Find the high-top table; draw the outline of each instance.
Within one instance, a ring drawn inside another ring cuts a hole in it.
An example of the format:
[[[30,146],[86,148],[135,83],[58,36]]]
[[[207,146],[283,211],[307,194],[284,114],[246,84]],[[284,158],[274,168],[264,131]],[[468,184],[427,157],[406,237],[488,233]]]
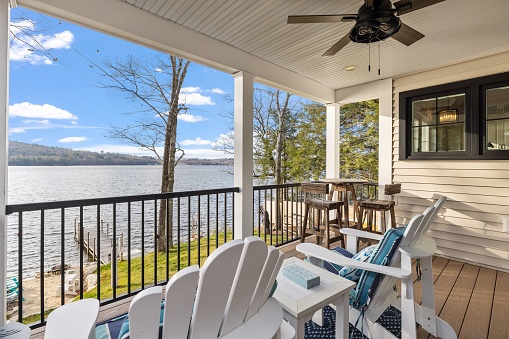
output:
[[[331,178],[326,178],[319,181],[322,182],[331,184],[331,189],[329,195],[329,199],[332,200],[334,192],[338,192],[338,199],[340,193],[344,193],[344,211],[345,227],[350,227],[351,226],[349,218],[349,193],[354,203],[355,215],[358,221],[359,217],[359,210],[357,204],[355,189],[354,185],[367,183],[369,181],[358,179],[353,179]]]
[[[285,260],[277,277],[277,288],[273,296],[278,300],[283,309],[284,319],[286,319],[295,330],[297,339],[304,339],[304,335],[305,323],[313,318],[314,313],[322,309],[327,305],[332,304],[336,306],[336,321],[335,328],[336,338],[348,338],[349,328],[349,291],[355,287],[355,283],[319,267],[315,266],[308,262],[293,257]],[[296,264],[320,276],[320,284],[310,289],[306,289],[292,281],[283,275],[283,267],[292,264]]]

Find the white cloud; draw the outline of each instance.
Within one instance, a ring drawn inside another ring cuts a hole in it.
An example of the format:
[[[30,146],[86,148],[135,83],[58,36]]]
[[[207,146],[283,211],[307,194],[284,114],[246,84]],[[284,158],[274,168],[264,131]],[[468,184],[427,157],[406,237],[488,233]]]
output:
[[[193,87],[185,87],[181,88],[181,91],[179,95],[179,104],[196,105],[215,105],[210,96],[205,96],[199,93],[203,92],[200,87]],[[222,91],[219,89],[215,89],[213,90],[207,90],[204,92],[212,92],[216,90]]]
[[[203,121],[208,120],[207,118],[197,115],[186,114],[182,114],[177,116],[177,119],[182,121],[187,122],[193,123]]]
[[[10,129],[9,130],[9,134],[14,134],[23,133],[27,130],[23,128],[12,128]]]
[[[61,109],[49,104],[38,105],[27,102],[24,102],[15,104],[9,106],[9,116],[12,117],[17,117],[15,116],[23,117],[41,119],[62,119],[77,120],[78,118],[67,110]]]
[[[77,125],[77,122],[75,121],[71,121],[71,124],[76,125]]]
[[[234,134],[233,130],[232,132],[224,133],[220,134],[220,135],[212,144],[213,148],[214,147],[218,145],[229,145],[233,146]]]
[[[196,93],[200,92],[200,87],[182,87],[180,93],[186,93],[184,94],[192,93]]]
[[[181,93],[179,96],[179,104],[196,105],[215,105],[215,104],[210,96],[206,96],[202,95],[199,93]]]
[[[78,142],[82,142],[87,140],[87,138],[82,136],[80,137],[69,137],[58,140],[58,142],[63,143]]]
[[[35,49],[25,43],[28,41],[35,47],[39,46],[43,49],[50,51],[62,49],[69,49],[74,39],[74,35],[69,31],[65,31],[53,34],[54,35],[34,34],[29,37],[24,31],[35,31],[35,25],[31,22],[27,20],[21,20],[23,21],[11,22],[11,32],[16,35],[17,39],[13,39],[11,43],[10,54],[10,60],[18,62],[25,62],[34,65],[39,65],[44,64],[49,65],[56,61],[51,55],[46,55],[42,54]]]
[[[43,120],[23,120],[22,122],[26,124],[49,124],[49,120],[45,119]]]
[[[187,139],[180,142],[180,144],[185,146],[196,145],[210,145],[213,143],[209,140],[205,140],[198,137],[194,140]]]
[[[44,140],[41,138],[35,138],[37,139],[33,139],[32,142],[38,142]]]
[[[154,70],[155,72],[159,72],[160,73],[164,71],[160,68],[155,68]]]
[[[10,23],[10,31],[14,34],[18,34],[22,32],[22,30],[32,30],[35,28],[34,23],[29,20],[19,20],[21,21],[11,22]]]
[[[227,93],[223,90],[219,88],[214,88],[210,90],[210,92],[222,95],[226,94]]]

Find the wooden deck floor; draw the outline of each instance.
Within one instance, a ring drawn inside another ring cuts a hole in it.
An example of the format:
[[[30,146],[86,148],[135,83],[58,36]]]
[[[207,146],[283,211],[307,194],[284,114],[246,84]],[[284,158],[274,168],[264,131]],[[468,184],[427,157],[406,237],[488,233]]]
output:
[[[436,310],[440,317],[449,323],[455,330],[460,339],[500,339],[509,338],[509,322],[506,318],[509,314],[509,273],[489,269],[439,257],[435,257],[433,261],[433,275],[435,287]],[[110,319],[127,312],[131,298],[101,307],[98,322]],[[296,242],[280,247],[281,252],[285,252],[285,256],[303,258],[303,255],[294,249],[299,242]],[[414,285],[415,297],[417,302],[421,302],[421,283],[416,281]],[[31,338],[44,338],[44,328],[33,330]],[[418,332],[418,338],[435,338],[422,331]],[[307,241],[314,241],[313,237],[308,237]]]

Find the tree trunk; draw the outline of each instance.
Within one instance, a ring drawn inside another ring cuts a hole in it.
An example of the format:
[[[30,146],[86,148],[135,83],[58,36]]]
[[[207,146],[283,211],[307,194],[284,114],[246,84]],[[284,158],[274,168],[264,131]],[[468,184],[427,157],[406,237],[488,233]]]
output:
[[[173,192],[175,179],[174,178],[175,167],[180,159],[176,160],[177,144],[176,140],[177,136],[177,118],[180,111],[179,102],[179,93],[186,75],[189,62],[170,56],[173,70],[172,91],[172,95],[170,109],[166,126],[161,186],[161,193],[168,192]],[[165,252],[170,248],[166,247],[166,239],[168,238],[169,247],[173,247],[173,200],[169,199],[168,204],[168,208],[165,200],[161,200],[159,214],[157,242],[157,248],[158,252]]]

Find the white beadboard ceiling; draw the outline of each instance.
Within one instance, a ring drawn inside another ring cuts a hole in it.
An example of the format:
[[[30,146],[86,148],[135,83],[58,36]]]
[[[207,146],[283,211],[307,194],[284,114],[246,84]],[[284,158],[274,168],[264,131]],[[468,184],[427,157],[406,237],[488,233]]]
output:
[[[509,51],[509,0],[449,0],[400,16],[403,22],[424,34],[424,38],[408,47],[392,39],[380,42],[380,57],[381,77],[377,73],[379,61],[377,44],[371,44],[371,72],[368,72],[368,45],[350,43],[335,56],[329,57],[321,56],[328,48],[349,32],[354,23],[300,24],[286,25],[287,15],[316,14],[333,14],[356,13],[363,0],[104,0],[103,6],[107,12],[109,4],[121,1],[135,7],[129,7],[152,14],[246,53],[240,54],[262,60],[260,67],[269,63],[311,80],[330,89],[338,89],[386,78],[393,78]],[[22,4],[65,18],[73,19],[73,14],[91,17],[96,14],[82,14],[92,2],[68,0],[17,0]],[[358,67],[349,73],[343,69],[351,64]],[[111,17],[113,21],[121,19],[124,14],[120,12]],[[87,18],[73,21],[88,25]],[[201,56],[194,50],[190,52],[199,61]],[[102,24],[90,27],[102,29],[105,19]],[[236,69],[231,60],[227,66]],[[169,30],[157,34],[173,34]],[[204,51],[208,46],[199,46]],[[111,30],[111,34],[122,35]],[[40,7],[43,2],[47,7]],[[209,64],[219,63],[215,60]]]
[[[333,57],[321,57],[323,53],[350,30],[354,23],[307,24],[287,25],[287,15],[356,13],[363,0],[196,0],[192,1],[174,0],[122,0],[132,5],[220,41],[272,63],[317,81],[329,87],[336,89],[372,81],[382,78],[395,77],[509,51],[509,0],[450,0],[400,16],[404,23],[425,34],[424,38],[408,47],[392,39],[380,42],[380,59],[381,77],[378,73],[378,44],[371,44],[371,72],[368,72],[368,45],[351,43]],[[349,73],[343,69],[351,64],[358,67]]]

